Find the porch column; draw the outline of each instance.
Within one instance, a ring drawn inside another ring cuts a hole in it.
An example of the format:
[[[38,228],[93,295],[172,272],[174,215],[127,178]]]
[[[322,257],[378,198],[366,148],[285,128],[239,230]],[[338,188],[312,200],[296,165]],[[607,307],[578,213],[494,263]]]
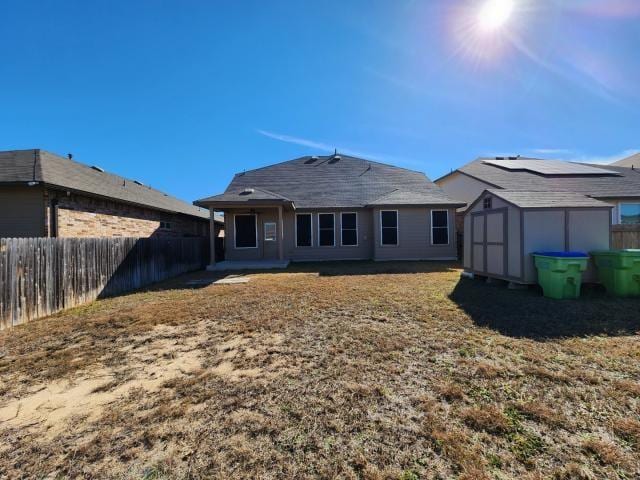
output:
[[[215,231],[215,222],[214,211],[213,207],[209,207],[210,215],[210,256],[209,269],[213,269],[215,265],[215,246],[216,242]]]
[[[278,215],[279,235],[278,244],[279,256],[279,260],[283,261],[283,249],[284,237],[283,230],[284,232],[283,223],[283,208],[281,204],[278,208]]]

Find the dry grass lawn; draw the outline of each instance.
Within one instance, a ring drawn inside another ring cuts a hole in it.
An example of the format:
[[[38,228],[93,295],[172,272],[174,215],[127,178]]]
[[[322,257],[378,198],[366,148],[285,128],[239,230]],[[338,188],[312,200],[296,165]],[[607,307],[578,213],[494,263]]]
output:
[[[383,264],[355,263],[297,266],[283,273],[254,273],[247,284],[189,287],[185,281],[207,277],[201,272],[163,284],[153,290],[105,300],[0,333],[0,478],[216,478],[509,479],[561,479],[640,478],[640,300],[611,299],[598,290],[588,290],[580,301],[553,301],[542,298],[535,289],[520,291],[460,278],[456,265],[432,263]]]

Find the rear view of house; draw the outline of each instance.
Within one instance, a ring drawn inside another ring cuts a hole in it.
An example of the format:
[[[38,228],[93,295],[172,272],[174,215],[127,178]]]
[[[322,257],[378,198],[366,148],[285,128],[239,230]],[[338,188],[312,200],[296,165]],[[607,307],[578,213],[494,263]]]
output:
[[[0,151],[0,237],[203,237],[209,234],[209,211],[196,207],[139,182],[106,172],[98,166],[90,166],[40,150]],[[216,218],[214,236],[219,236],[223,223],[221,218]]]
[[[329,156],[309,156],[237,174],[224,193],[194,202],[213,211],[224,211],[226,238],[225,259],[229,261],[274,261],[284,265],[291,261],[367,259],[383,260],[454,259],[456,255],[454,216],[455,209],[465,205],[450,198],[422,173],[359,158],[337,154]]]

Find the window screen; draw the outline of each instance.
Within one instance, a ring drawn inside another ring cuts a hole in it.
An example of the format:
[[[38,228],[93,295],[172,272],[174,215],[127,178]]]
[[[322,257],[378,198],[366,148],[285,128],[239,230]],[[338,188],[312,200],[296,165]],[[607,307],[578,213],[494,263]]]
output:
[[[319,246],[334,246],[335,242],[334,221],[334,215],[332,214],[320,213],[322,214],[318,214],[319,232]]]
[[[267,241],[276,241],[276,223],[274,222],[265,222],[264,225],[264,240]]]
[[[342,245],[349,246],[355,246],[358,244],[357,229],[357,213],[341,213],[341,241]]]
[[[257,248],[256,216],[254,215],[236,215],[234,219],[235,221],[235,248]]]
[[[312,235],[311,230],[312,226],[311,221],[311,214],[296,214],[296,247],[310,247],[312,244]]]
[[[432,239],[432,244],[437,245],[445,245],[449,243],[449,239],[448,216],[448,211],[432,211],[431,213]]]
[[[640,204],[620,204],[620,210],[621,224],[640,224]]]
[[[398,245],[398,220],[396,211],[381,211],[381,241],[382,245]]]

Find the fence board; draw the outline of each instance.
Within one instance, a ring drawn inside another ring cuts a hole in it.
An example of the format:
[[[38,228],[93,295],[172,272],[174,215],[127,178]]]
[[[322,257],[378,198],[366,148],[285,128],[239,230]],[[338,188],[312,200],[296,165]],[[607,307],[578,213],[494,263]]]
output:
[[[611,247],[614,249],[624,249],[633,248],[637,249],[640,248],[640,225],[613,225],[611,228]]]
[[[206,239],[198,238],[28,238],[24,239],[2,238],[0,242],[0,329],[13,326],[100,298],[117,295],[187,272],[204,268],[208,260],[208,243]]]

